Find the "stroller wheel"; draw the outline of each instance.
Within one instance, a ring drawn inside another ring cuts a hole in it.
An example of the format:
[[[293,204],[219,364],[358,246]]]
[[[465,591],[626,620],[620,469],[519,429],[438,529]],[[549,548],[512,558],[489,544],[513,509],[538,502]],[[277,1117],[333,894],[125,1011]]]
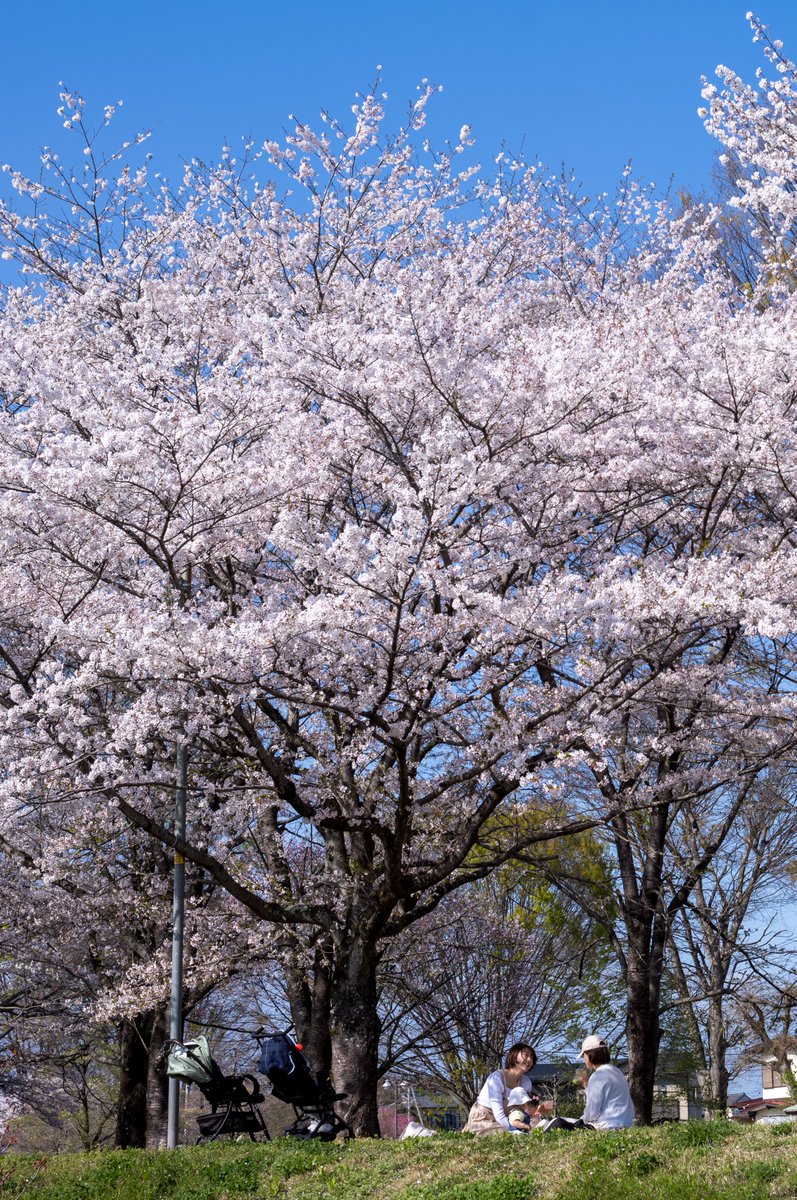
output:
[[[285,1130],[285,1135],[304,1140],[316,1140],[324,1142],[331,1142],[338,1139],[347,1140],[353,1136],[351,1128],[332,1111],[307,1111],[300,1114],[295,1122]]]
[[[255,1130],[250,1133],[223,1133],[216,1135],[205,1135],[200,1133],[196,1139],[194,1145],[207,1145],[217,1141],[225,1141],[238,1143],[257,1142],[263,1142],[271,1140],[267,1130]]]

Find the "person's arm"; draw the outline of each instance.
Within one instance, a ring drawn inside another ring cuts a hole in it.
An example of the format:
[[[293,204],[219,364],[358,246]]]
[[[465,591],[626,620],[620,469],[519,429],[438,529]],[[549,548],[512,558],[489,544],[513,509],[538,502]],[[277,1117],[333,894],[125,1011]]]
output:
[[[504,1104],[505,1090],[502,1072],[495,1072],[486,1080],[490,1108],[496,1121],[509,1131],[510,1127]]]
[[[586,1097],[586,1103],[583,1118],[584,1122],[595,1123],[600,1120],[604,1105],[604,1088],[601,1080],[594,1073],[587,1082]]]
[[[545,1116],[549,1116],[553,1111],[554,1106],[552,1101],[548,1101],[538,1100],[536,1110],[532,1120],[538,1120]],[[519,1084],[524,1087],[528,1094],[535,1095],[535,1088],[529,1075],[524,1075]]]

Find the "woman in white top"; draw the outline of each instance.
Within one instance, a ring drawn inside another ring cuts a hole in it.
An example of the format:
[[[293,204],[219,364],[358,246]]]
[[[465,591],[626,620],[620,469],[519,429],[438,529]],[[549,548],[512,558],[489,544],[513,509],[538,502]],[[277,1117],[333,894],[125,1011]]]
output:
[[[586,1090],[586,1104],[583,1116],[584,1123],[599,1129],[612,1129],[630,1127],[634,1121],[635,1111],[626,1079],[616,1066],[611,1065],[609,1051],[605,1039],[596,1035],[589,1035],[582,1044],[582,1056],[590,1074]]]
[[[586,1081],[586,1103],[583,1116],[576,1120],[560,1117],[556,1117],[545,1125],[545,1131],[560,1129],[613,1129],[629,1127],[633,1124],[635,1113],[627,1082],[620,1070],[611,1064],[608,1046],[604,1038],[597,1035],[589,1035],[582,1043],[581,1056],[590,1075]]]
[[[507,1114],[509,1092],[514,1088],[520,1087],[531,1092],[531,1081],[527,1072],[532,1070],[538,1058],[532,1046],[524,1043],[518,1043],[510,1047],[506,1055],[504,1069],[492,1072],[487,1078],[471,1110],[463,1131],[483,1135],[512,1131]],[[549,1111],[551,1106],[547,1103],[540,1103],[538,1107],[540,1114]]]

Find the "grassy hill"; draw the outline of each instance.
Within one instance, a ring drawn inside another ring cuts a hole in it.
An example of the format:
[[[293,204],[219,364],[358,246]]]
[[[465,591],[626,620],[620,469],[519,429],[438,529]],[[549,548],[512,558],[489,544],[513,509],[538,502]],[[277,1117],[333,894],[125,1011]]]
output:
[[[767,1198],[797,1198],[797,1123],[747,1128],[725,1122],[693,1123],[614,1132],[475,1138],[457,1133],[400,1142],[366,1140],[327,1145],[282,1139],[266,1145],[230,1143],[158,1152],[132,1151],[57,1156],[39,1163],[31,1156],[7,1155],[0,1160],[0,1194],[4,1200],[188,1200],[520,1200],[763,1200]]]

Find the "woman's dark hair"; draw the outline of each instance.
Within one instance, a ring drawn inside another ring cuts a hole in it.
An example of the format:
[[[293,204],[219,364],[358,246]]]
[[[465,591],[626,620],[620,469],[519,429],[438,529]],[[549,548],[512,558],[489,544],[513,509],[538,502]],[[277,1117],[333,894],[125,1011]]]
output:
[[[610,1063],[610,1053],[608,1047],[601,1046],[594,1049],[585,1051],[584,1055],[587,1059],[589,1066],[595,1068]]]
[[[518,1043],[511,1046],[507,1052],[505,1060],[505,1069],[512,1069],[517,1066],[518,1059],[521,1053],[525,1051],[530,1053],[532,1057],[532,1067],[536,1065],[537,1060],[537,1056],[533,1047],[525,1043]]]

